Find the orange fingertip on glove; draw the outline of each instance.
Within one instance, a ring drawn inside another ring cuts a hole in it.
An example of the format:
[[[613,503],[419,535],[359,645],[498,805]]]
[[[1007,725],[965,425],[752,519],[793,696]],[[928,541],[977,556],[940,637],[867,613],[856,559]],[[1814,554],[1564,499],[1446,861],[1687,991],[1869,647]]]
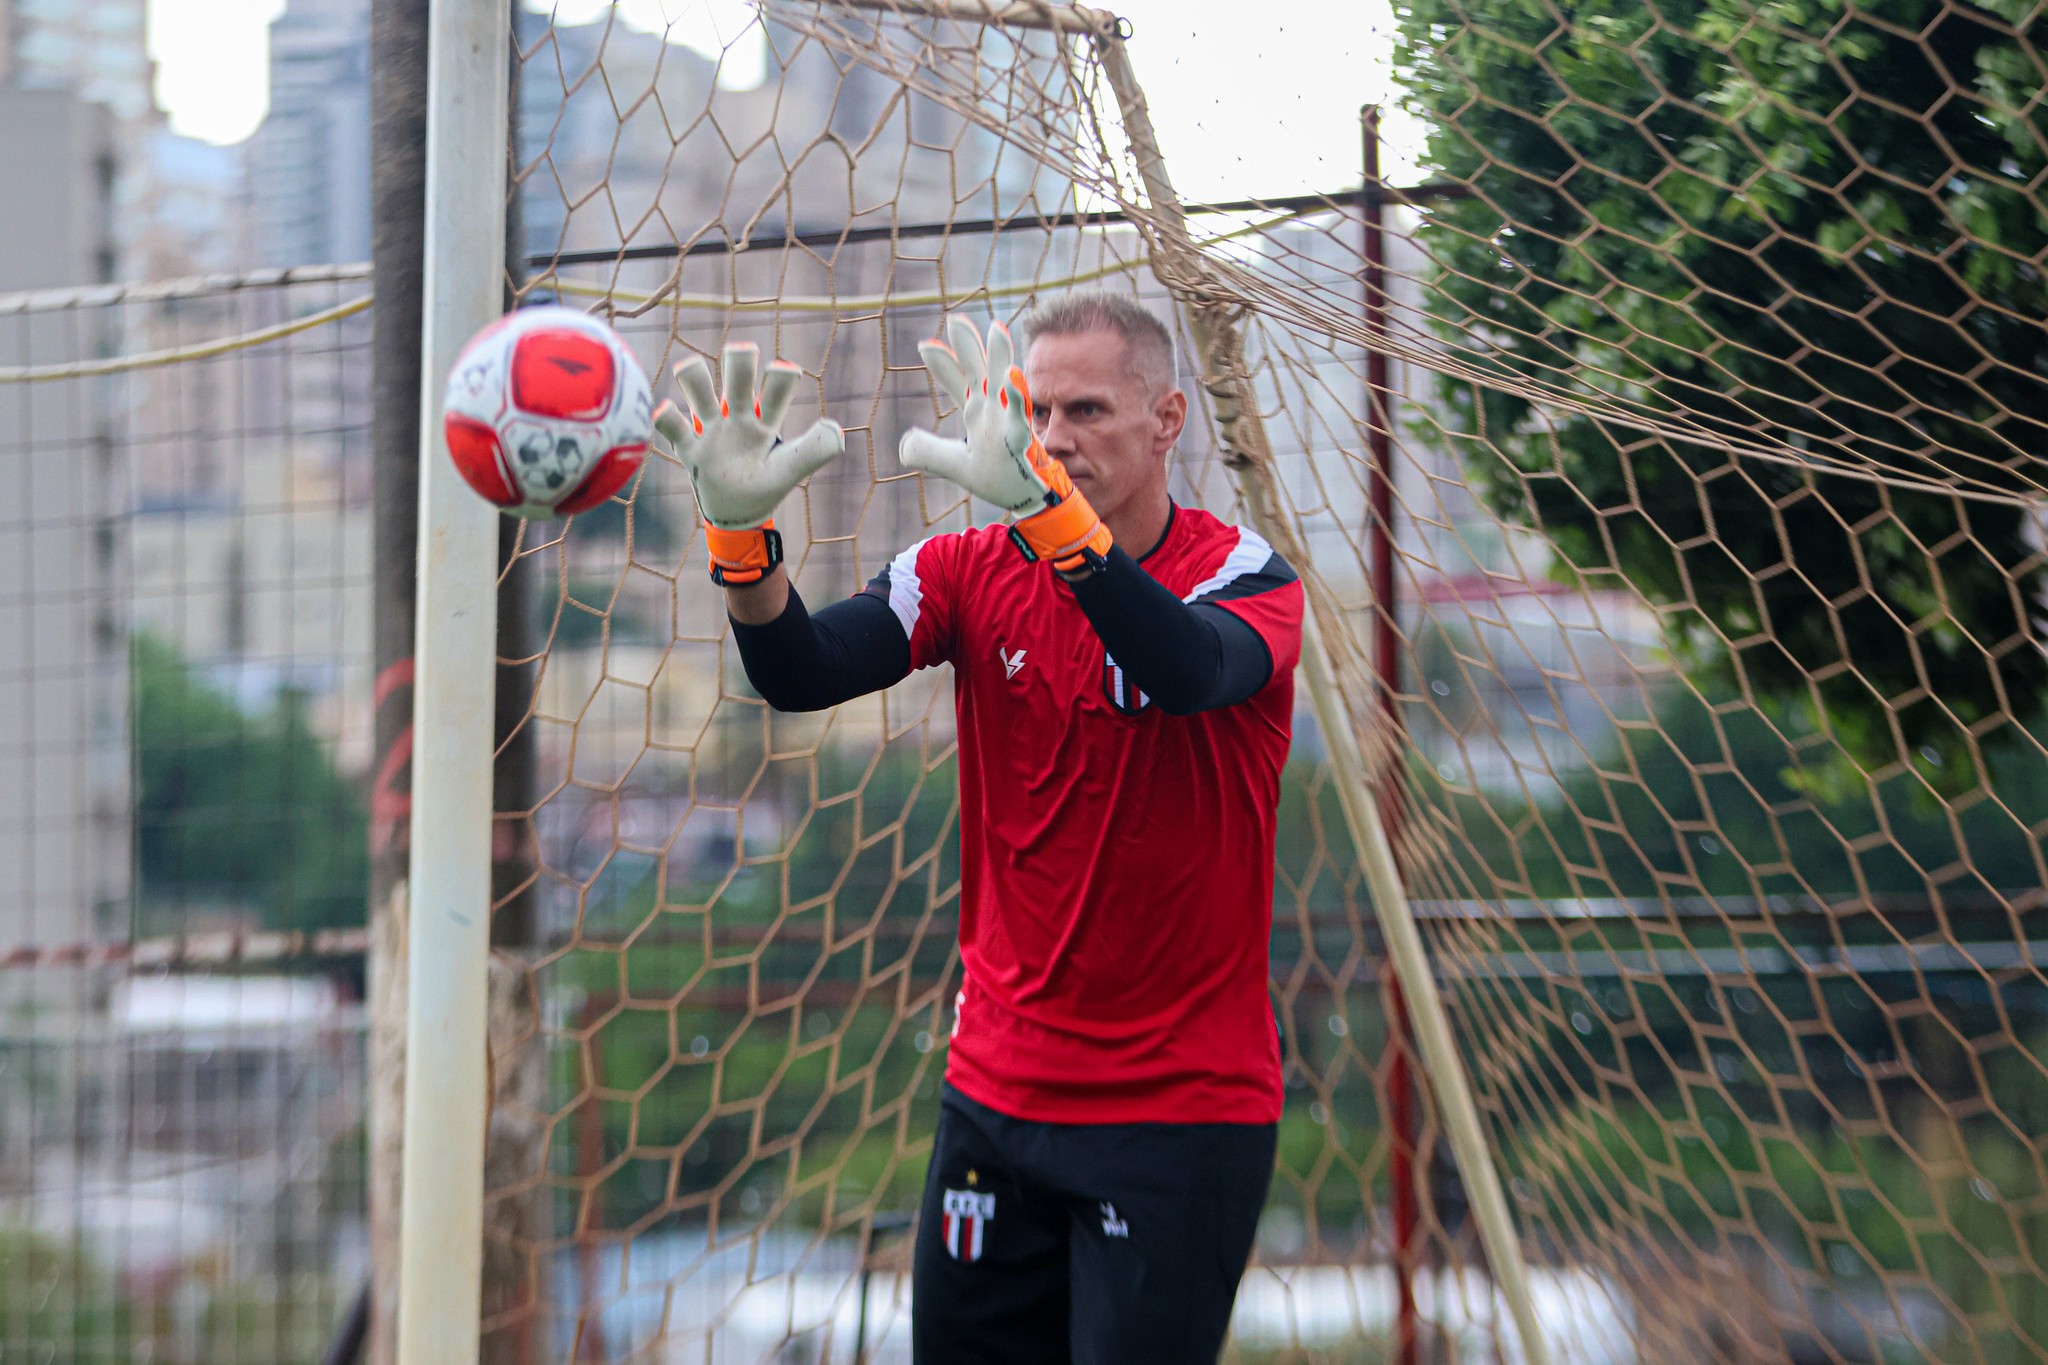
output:
[[[703,522],[711,579],[720,586],[744,586],[758,582],[783,561],[783,549],[780,536],[771,519],[760,527],[729,531]]]
[[[1100,568],[1114,540],[1084,495],[1077,490],[1062,463],[1050,455],[1034,433],[1026,457],[1048,489],[1046,509],[1020,518],[1010,527],[1010,539],[1028,559],[1048,561],[1056,571],[1065,574]],[[1008,373],[1008,382],[1022,398],[1027,422],[1031,411],[1030,389],[1021,369],[1013,366]],[[998,400],[1008,405],[1007,391]]]

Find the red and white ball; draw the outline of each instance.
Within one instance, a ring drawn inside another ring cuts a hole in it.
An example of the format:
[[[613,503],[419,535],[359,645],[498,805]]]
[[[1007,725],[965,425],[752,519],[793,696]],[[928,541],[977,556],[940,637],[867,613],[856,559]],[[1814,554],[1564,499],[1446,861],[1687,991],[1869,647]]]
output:
[[[533,518],[567,517],[599,505],[626,485],[644,464],[651,432],[652,398],[648,377],[616,332],[602,321],[569,307],[545,306],[519,310],[483,329],[461,352],[450,375],[444,396],[444,429],[449,450],[462,476],[479,494],[514,517]]]

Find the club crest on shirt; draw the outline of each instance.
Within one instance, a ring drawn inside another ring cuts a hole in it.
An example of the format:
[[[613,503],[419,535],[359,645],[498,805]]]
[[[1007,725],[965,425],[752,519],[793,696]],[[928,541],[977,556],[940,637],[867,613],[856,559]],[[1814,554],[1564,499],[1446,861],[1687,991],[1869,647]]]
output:
[[[949,1255],[964,1263],[975,1262],[983,1254],[988,1226],[993,1220],[995,1209],[995,1194],[969,1190],[948,1189],[943,1190],[943,1211],[942,1236]]]
[[[1151,705],[1151,698],[1133,683],[1111,655],[1105,653],[1102,678],[1104,695],[1119,713],[1137,715]]]

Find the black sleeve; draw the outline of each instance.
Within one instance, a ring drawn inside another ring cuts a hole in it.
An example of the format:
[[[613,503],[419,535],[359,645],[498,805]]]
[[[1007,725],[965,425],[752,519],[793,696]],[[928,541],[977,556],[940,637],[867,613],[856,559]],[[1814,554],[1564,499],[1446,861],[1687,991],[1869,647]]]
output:
[[[1076,598],[1106,648],[1131,681],[1168,714],[1185,715],[1243,702],[1264,686],[1272,674],[1272,659],[1263,638],[1247,622],[1221,606],[1185,603],[1155,580],[1120,547],[1111,547],[1106,571],[1072,583]]]
[[[886,601],[865,593],[831,604],[812,617],[792,584],[786,609],[773,621],[760,626],[732,622],[734,637],[749,680],[771,706],[780,711],[816,711],[894,685],[910,673],[910,647],[902,625]]]

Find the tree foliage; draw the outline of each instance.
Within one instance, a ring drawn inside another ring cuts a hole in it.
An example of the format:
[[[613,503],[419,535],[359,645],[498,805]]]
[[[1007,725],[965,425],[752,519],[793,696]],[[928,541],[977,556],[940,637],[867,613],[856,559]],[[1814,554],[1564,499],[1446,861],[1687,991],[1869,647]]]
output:
[[[361,791],[337,772],[328,750],[309,722],[303,693],[286,689],[266,711],[249,714],[192,670],[171,645],[147,635],[138,635],[131,646],[137,794],[135,808],[139,888],[145,911],[197,902],[248,910],[267,928],[304,929],[362,922],[367,891],[366,815]]]
[[[1440,269],[1429,286],[1431,312],[1501,380],[1574,385],[1777,449],[1783,462],[1733,457],[1721,446],[1662,439],[1489,385],[1445,384],[1456,418],[1499,453],[1471,469],[1479,492],[1503,515],[1545,530],[1571,574],[1619,578],[1662,607],[1672,641],[1689,666],[1832,733],[1843,760],[1805,775],[1835,788],[1904,763],[1946,793],[1983,780],[1971,738],[1996,745],[2042,714],[2048,679],[2035,629],[2044,570],[2027,511],[2009,495],[2039,491],[2048,418],[2048,217],[2037,194],[2048,157],[2043,61],[2014,0],[1978,7],[1938,0],[1560,0],[1413,0],[1403,12],[1399,56],[1435,169],[1474,192],[1437,210],[1421,232]],[[1970,499],[1815,471],[1825,461],[1994,494]]]

